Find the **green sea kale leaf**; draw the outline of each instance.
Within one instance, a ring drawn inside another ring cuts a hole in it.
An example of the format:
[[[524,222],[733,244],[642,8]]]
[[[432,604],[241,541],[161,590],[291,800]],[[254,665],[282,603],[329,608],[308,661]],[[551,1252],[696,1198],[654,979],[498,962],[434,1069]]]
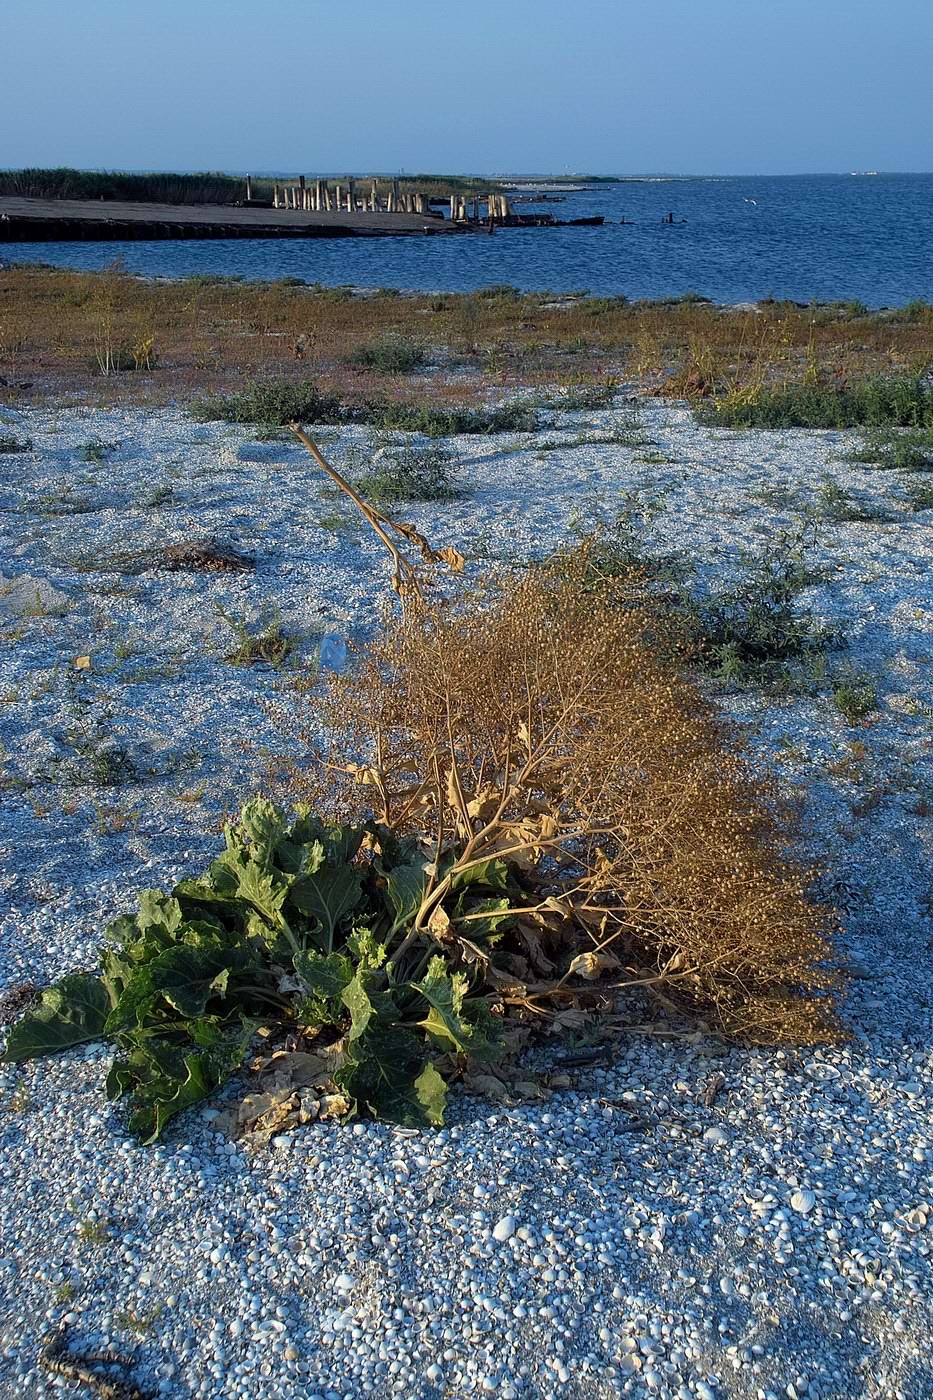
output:
[[[89,974],[75,973],[66,976],[43,992],[38,1006],[28,1012],[10,1029],[2,1058],[9,1062],[19,1062],[36,1057],[56,1053],[75,1046],[101,1039],[110,1006],[107,990],[100,978]]]

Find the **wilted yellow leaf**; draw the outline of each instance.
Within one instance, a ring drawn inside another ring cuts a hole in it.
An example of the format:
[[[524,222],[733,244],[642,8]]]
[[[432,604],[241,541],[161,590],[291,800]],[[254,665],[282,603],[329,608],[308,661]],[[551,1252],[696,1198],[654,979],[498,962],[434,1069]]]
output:
[[[604,972],[618,969],[622,964],[610,953],[603,953],[585,952],[574,958],[569,967],[569,973],[582,977],[587,980],[593,980],[597,978]]]

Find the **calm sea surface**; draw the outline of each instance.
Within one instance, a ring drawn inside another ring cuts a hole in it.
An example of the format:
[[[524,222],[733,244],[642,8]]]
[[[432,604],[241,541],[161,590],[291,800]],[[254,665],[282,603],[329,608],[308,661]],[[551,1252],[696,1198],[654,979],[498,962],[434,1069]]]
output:
[[[256,279],[299,277],[310,282],[405,289],[465,291],[504,282],[528,290],[587,290],[593,294],[656,298],[696,291],[721,303],[773,297],[801,300],[859,299],[872,307],[901,304],[918,296],[933,300],[933,175],[867,176],[738,177],[629,181],[570,194],[562,204],[517,206],[523,211],[550,210],[561,219],[602,213],[608,222],[599,228],[501,230],[490,236],[285,240],[230,240],[23,244],[0,244],[0,260],[34,261],[90,269],[103,267],[119,256],[131,273],[166,276],[217,273]],[[662,221],[669,211],[679,222],[669,226]]]

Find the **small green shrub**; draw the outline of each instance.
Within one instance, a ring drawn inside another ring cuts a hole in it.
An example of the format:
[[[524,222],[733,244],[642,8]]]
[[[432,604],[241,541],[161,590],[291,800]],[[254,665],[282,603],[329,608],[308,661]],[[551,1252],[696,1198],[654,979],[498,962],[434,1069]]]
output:
[[[31,438],[20,439],[11,435],[3,434],[0,437],[0,454],[5,455],[10,455],[20,453],[24,453],[32,450],[33,442]]]
[[[81,454],[84,460],[91,463],[99,463],[103,461],[115,451],[117,444],[108,442],[96,437],[86,443],[81,450]]]
[[[279,427],[295,421],[307,424],[340,422],[343,416],[339,398],[322,390],[311,381],[266,380],[250,382],[241,393],[206,396],[191,407],[192,416],[201,421],[220,420],[241,423],[258,424],[268,427]]]
[[[234,649],[225,655],[225,660],[234,666],[250,666],[261,663],[277,668],[294,652],[295,641],[283,632],[278,612],[268,612],[252,625],[228,612],[219,603],[215,603],[216,612],[232,629],[235,640]]]
[[[927,482],[911,482],[904,488],[909,508],[913,512],[920,512],[933,509],[933,483]]]
[[[579,383],[570,385],[546,401],[546,407],[560,412],[591,411],[611,407],[620,387],[619,381],[611,376],[600,382]]]
[[[933,427],[933,387],[920,375],[869,379],[848,385],[787,384],[763,389],[756,394],[734,395],[713,402],[698,409],[699,420],[707,425],[734,428],[805,428],[844,429],[854,427]]]
[[[458,492],[451,473],[451,454],[435,447],[387,446],[377,450],[372,460],[371,469],[356,477],[356,484],[363,496],[377,504],[387,504],[399,501],[436,501],[452,499]]]
[[[882,507],[856,499],[836,481],[827,475],[822,481],[817,491],[815,503],[809,512],[816,518],[833,523],[890,523],[895,517]]]
[[[849,724],[855,724],[877,709],[877,693],[874,681],[868,674],[849,668],[840,673],[835,682],[832,694],[833,703]]]
[[[541,427],[536,407],[526,401],[514,401],[482,409],[451,408],[405,403],[372,403],[357,415],[358,419],[382,430],[419,432],[431,437],[443,437],[457,435],[493,435],[505,432],[536,432]]]
[[[362,368],[368,368],[384,374],[408,374],[423,366],[427,357],[424,347],[410,338],[402,336],[388,336],[372,344],[360,347],[348,357],[348,362]]]
[[[933,429],[920,428],[897,431],[876,429],[866,433],[860,445],[847,455],[847,460],[885,470],[920,471],[933,470]]]
[[[536,432],[540,425],[536,406],[526,401],[514,401],[479,409],[444,407],[421,403],[374,401],[355,408],[342,406],[338,397],[320,389],[311,381],[295,382],[281,379],[251,382],[240,393],[211,395],[193,403],[190,412],[199,421],[226,421],[258,425],[266,430],[297,422],[308,425],[319,424],[364,423],[379,429],[418,432],[434,438],[462,434],[491,435],[503,432]]]
[[[783,531],[761,553],[745,555],[745,574],[736,584],[703,597],[695,596],[681,608],[685,629],[699,649],[700,658],[721,680],[742,683],[772,680],[787,674],[789,666],[819,658],[838,638],[798,609],[798,595],[818,579],[807,559],[812,534],[807,531]]]

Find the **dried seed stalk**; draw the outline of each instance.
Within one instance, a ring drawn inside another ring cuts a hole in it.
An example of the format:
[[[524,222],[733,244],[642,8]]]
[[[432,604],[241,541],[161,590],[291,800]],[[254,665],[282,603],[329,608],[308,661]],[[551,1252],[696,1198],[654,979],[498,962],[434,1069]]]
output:
[[[407,600],[414,597],[423,599],[423,588],[428,580],[425,575],[401,550],[392,536],[392,532],[418,549],[425,564],[432,566],[443,563],[456,572],[461,572],[464,566],[464,557],[450,545],[436,551],[413,525],[395,521],[368,503],[346,479],[342,477],[326,459],[312,439],[304,433],[299,424],[293,423],[288,426],[317,464],[329,477],[353,502],[390,553],[393,564],[392,587],[399,596],[404,610]]]

